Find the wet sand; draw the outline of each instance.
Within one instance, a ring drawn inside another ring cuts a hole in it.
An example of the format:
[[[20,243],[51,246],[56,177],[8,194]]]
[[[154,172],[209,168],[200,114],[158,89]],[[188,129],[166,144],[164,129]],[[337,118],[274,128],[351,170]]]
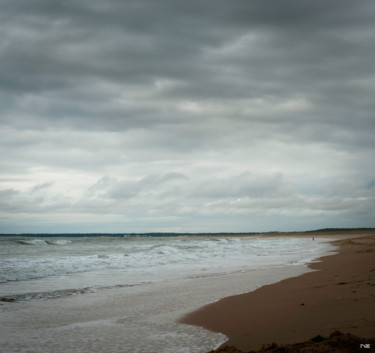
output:
[[[217,302],[208,305],[184,317],[181,322],[194,325],[201,326],[207,329],[225,334],[229,338],[225,345],[232,345],[244,351],[259,348],[263,345],[275,342],[279,344],[288,344],[308,340],[318,335],[327,336],[337,330],[344,333],[350,333],[360,337],[368,338],[375,337],[375,234],[357,237],[351,234],[349,238],[340,234],[341,239],[333,242],[341,247],[338,254],[324,257],[321,262],[312,263],[310,267],[316,271],[308,273],[298,277],[287,279],[275,284],[264,286],[251,293],[224,298]],[[373,351],[374,347],[370,348],[364,351]]]

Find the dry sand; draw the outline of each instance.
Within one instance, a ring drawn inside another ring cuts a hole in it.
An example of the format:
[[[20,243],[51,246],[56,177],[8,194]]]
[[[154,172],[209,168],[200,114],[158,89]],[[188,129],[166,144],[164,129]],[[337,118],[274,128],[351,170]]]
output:
[[[260,288],[254,292],[225,298],[215,303],[206,306],[184,317],[181,322],[205,327],[207,329],[225,334],[229,338],[225,345],[232,345],[244,351],[259,348],[268,343],[288,344],[308,340],[317,335],[326,336],[337,330],[344,333],[349,333],[366,338],[375,338],[375,234],[358,237],[352,236],[348,239],[341,235],[341,239],[333,242],[341,247],[338,254],[321,258],[322,262],[313,263],[309,266],[316,271]],[[373,352],[375,347],[373,343],[370,349],[362,348],[363,352]],[[357,340],[352,350],[359,349]]]

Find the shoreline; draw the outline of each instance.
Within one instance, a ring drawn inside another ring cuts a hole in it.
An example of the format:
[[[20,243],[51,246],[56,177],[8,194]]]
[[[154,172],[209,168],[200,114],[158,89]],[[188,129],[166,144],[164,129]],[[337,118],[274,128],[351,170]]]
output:
[[[242,350],[257,349],[266,344],[274,342],[281,344],[289,344],[310,339],[317,335],[328,336],[334,331],[339,331],[367,338],[374,337],[375,327],[375,320],[371,313],[375,312],[375,263],[374,259],[375,245],[375,233],[365,235],[361,234],[339,234],[332,244],[340,246],[338,253],[322,257],[319,261],[309,264],[309,268],[315,270],[296,277],[290,278],[274,284],[264,286],[252,292],[224,298],[216,302],[205,306],[183,317],[179,322],[202,327],[206,329],[224,334],[229,339],[221,346],[232,345]],[[336,238],[330,234],[329,238]]]

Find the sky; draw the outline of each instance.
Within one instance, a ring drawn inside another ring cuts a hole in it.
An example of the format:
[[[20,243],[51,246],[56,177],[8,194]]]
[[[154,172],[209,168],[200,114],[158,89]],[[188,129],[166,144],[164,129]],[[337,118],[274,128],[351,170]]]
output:
[[[63,0],[0,0],[0,233],[45,232],[251,232],[308,230],[331,227],[375,227],[375,2],[371,0],[230,0]]]

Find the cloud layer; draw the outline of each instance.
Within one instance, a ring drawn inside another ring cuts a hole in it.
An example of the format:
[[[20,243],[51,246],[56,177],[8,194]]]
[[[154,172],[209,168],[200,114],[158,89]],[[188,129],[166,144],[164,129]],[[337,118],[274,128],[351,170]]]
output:
[[[0,161],[0,232],[83,231],[240,231],[290,230],[329,227],[375,226],[375,139],[375,81],[373,72],[375,23],[375,4],[371,1],[312,1],[289,0],[270,4],[263,1],[152,1],[78,1],[50,2],[46,0],[5,1],[0,6],[0,29],[2,36],[0,47],[0,144],[2,157]]]

